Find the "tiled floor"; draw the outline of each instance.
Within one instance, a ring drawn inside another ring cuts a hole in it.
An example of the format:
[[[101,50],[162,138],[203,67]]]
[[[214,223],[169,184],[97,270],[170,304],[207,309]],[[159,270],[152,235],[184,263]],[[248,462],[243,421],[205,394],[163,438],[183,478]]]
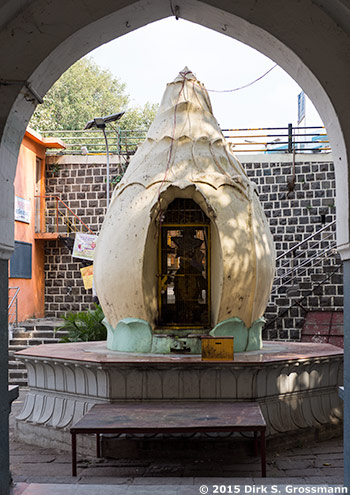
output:
[[[178,449],[174,454],[147,450],[147,443],[138,459],[129,457],[118,459],[98,459],[88,456],[78,462],[78,477],[71,478],[71,459],[70,452],[61,452],[54,449],[42,448],[23,444],[14,440],[12,431],[11,436],[11,469],[15,485],[14,495],[82,495],[99,494],[100,489],[96,489],[96,485],[104,487],[101,495],[117,495],[121,493],[129,495],[143,493],[186,494],[199,493],[200,485],[207,485],[209,494],[214,493],[212,487],[215,483],[225,485],[277,484],[341,484],[343,480],[343,453],[342,438],[337,438],[318,443],[314,442],[292,448],[274,448],[268,450],[267,461],[267,480],[260,479],[260,460],[241,451],[205,449],[190,441],[182,443],[182,456]],[[14,404],[11,425],[13,425],[13,417],[21,407],[20,401]]]

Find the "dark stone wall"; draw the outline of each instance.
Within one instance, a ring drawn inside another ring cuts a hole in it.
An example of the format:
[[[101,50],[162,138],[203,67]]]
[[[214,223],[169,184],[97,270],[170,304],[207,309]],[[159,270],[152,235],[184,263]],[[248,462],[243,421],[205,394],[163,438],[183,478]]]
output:
[[[332,161],[325,155],[318,156],[305,154],[296,156],[295,168],[287,156],[281,161],[271,161],[270,156],[265,160],[243,163],[247,174],[258,186],[259,196],[269,223],[274,240],[277,258],[335,219],[335,175]],[[316,310],[328,310],[343,311],[343,279],[339,256],[332,249],[319,258],[320,253],[328,249],[330,239],[335,237],[335,225],[334,225],[290,254],[277,261],[276,275],[288,273],[294,267],[299,266],[293,276],[278,281],[278,285],[273,288],[273,294],[265,315],[267,322],[263,336],[268,339],[299,340],[306,312]]]
[[[51,157],[47,159],[46,170],[46,193],[58,197],[94,232],[98,232],[103,221],[106,205],[106,166],[101,159],[101,163],[90,163],[91,158],[84,157],[77,161],[77,157],[66,157],[59,158]],[[74,237],[72,232],[65,240],[46,241],[45,248],[45,314],[49,317],[57,317],[70,311],[82,311],[92,307],[92,290],[85,290],[82,279],[80,269],[91,263],[72,257],[71,253]],[[48,230],[53,230],[56,215],[48,216]],[[68,232],[63,221],[59,226],[59,230],[65,238]],[[54,199],[51,204],[47,203],[49,207],[55,208]],[[68,218],[73,218],[68,212]],[[111,172],[115,170],[112,165]]]

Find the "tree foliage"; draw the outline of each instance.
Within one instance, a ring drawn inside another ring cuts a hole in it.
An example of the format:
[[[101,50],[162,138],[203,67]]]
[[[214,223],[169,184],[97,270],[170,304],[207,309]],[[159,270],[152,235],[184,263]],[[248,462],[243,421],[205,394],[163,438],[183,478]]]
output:
[[[56,130],[76,130],[83,129],[88,121],[98,116],[105,116],[125,110],[126,112],[118,124],[122,129],[147,128],[153,120],[157,109],[157,105],[148,103],[143,107],[130,107],[130,98],[126,91],[126,86],[121,82],[108,70],[102,70],[91,58],[83,58],[70,67],[51,88],[46,95],[43,104],[38,106],[31,119],[29,125],[34,129],[39,131]]]

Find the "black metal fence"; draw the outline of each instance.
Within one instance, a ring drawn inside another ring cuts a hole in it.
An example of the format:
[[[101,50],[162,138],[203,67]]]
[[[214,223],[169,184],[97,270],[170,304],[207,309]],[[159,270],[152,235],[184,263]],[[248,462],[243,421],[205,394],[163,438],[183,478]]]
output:
[[[294,127],[291,123],[284,127],[247,128],[227,129],[222,129],[223,134],[231,146],[234,153],[323,153],[331,151],[328,136],[323,126]],[[102,132],[96,129],[86,130],[71,130],[45,131],[41,133],[44,137],[53,136],[62,140],[67,147],[63,150],[57,151],[57,149],[48,150],[48,154],[64,154],[93,155],[106,153],[104,137]],[[147,129],[121,130],[106,130],[110,153],[116,155],[130,156],[134,154],[139,145],[145,140]]]
[[[286,127],[247,128],[233,129],[222,129],[225,138],[231,143],[234,153],[248,153],[252,152],[269,153],[308,153],[331,152],[328,136],[323,126],[294,127],[291,123]]]

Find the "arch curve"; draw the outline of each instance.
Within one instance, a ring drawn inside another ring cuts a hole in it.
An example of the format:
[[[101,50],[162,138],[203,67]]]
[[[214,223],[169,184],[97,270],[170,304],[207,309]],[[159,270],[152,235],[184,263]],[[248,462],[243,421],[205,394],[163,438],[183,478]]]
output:
[[[3,260],[9,258],[13,249],[14,230],[13,211],[14,194],[13,185],[19,148],[29,119],[35,108],[35,99],[27,83],[42,97],[59,76],[76,60],[94,48],[131,30],[171,15],[170,1],[156,0],[106,0],[99,2],[92,0],[0,0],[0,223],[1,327],[6,328],[7,295],[6,290],[7,264]],[[338,244],[344,260],[350,260],[349,229],[349,179],[348,168],[350,144],[350,101],[348,97],[348,82],[350,78],[350,3],[344,0],[234,0],[176,0],[180,17],[216,30],[252,46],[274,60],[296,80],[313,102],[325,124],[331,141],[336,174],[337,230]],[[7,494],[10,481],[6,448],[8,441],[8,411],[5,406],[0,414],[0,439],[5,449],[0,463],[1,485]],[[2,332],[0,379],[0,392],[5,397],[7,393],[7,334]],[[345,413],[345,485],[349,486],[350,474],[350,415]],[[348,331],[350,319],[349,311],[350,303],[350,262],[344,264],[346,285],[345,295],[345,321]],[[349,409],[350,369],[346,361],[345,372],[345,407]],[[346,355],[350,355],[350,345],[346,336],[345,345]]]
[[[13,184],[19,147],[28,121],[35,108],[35,100],[25,81],[42,97],[66,69],[82,56],[104,43],[156,20],[172,15],[170,3],[159,0],[122,1],[106,0],[99,6],[92,0],[78,0],[71,2],[29,0],[21,2],[5,2],[0,11],[3,19],[0,29],[0,65],[7,68],[4,80],[23,82],[0,86],[0,179],[1,209],[5,213],[0,220],[0,255],[6,257],[11,253],[13,241]],[[180,17],[207,27],[243,42],[270,57],[293,77],[309,96],[323,119],[330,137],[336,171],[337,202],[343,206],[338,209],[338,243],[346,259],[348,252],[349,231],[348,196],[348,151],[350,147],[350,110],[347,106],[347,82],[350,78],[350,66],[348,55],[350,48],[350,39],[344,23],[339,23],[339,16],[344,19],[345,11],[350,14],[343,1],[325,5],[322,0],[299,2],[287,0],[282,4],[277,0],[262,1],[238,0],[234,3],[223,0],[210,1],[178,0]]]

